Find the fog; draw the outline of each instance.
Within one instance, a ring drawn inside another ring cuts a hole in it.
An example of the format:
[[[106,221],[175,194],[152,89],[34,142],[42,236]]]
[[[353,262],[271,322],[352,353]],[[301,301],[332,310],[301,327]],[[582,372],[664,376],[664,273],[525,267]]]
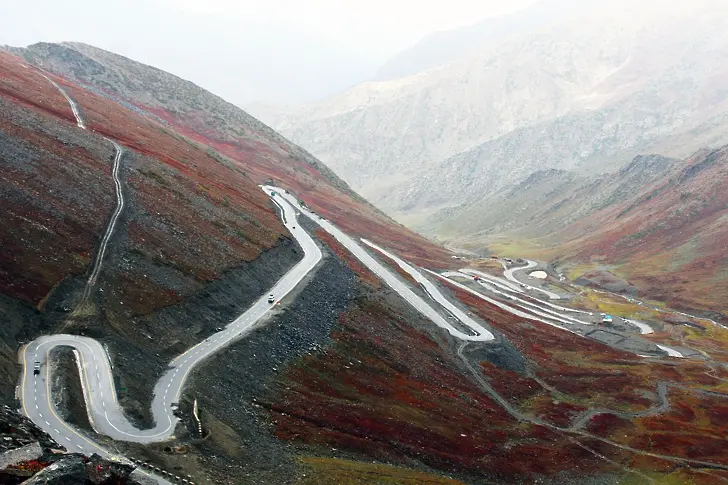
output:
[[[506,13],[530,4],[534,0],[453,0],[446,4],[408,0],[350,0],[343,2],[332,0],[250,0],[243,2],[232,0],[130,0],[122,2],[99,2],[95,0],[68,0],[61,2],[50,0],[3,0],[0,11],[4,26],[0,33],[0,44],[22,46],[41,41],[76,41],[91,44],[155,66],[191,80],[231,101],[243,106],[255,102],[280,104],[307,101],[324,97],[370,78],[385,61],[432,31],[455,28],[485,17]]]
[[[246,0],[129,0],[122,2],[99,2],[95,0],[4,0],[0,9],[3,27],[0,33],[0,44],[22,46],[41,41],[77,41],[94,45],[158,67],[190,80],[243,107],[259,103],[276,105],[306,102],[324,98],[364,81],[388,77],[381,72],[408,74],[409,70],[396,66],[398,55],[424,38],[435,45],[440,41],[430,33],[476,24],[486,19],[510,14],[531,6],[536,0],[450,0],[446,2],[402,0]],[[631,0],[600,1],[540,0],[538,8],[548,16],[558,10],[585,9],[587,5],[616,10],[638,6],[661,11],[687,9],[699,3],[719,3],[724,0]],[[441,49],[443,57],[449,55],[448,45],[431,50]],[[467,32],[461,42],[470,42]]]

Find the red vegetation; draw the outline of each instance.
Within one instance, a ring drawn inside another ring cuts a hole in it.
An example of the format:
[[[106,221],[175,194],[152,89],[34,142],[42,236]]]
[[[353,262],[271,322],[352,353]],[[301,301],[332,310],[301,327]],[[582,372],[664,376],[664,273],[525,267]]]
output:
[[[560,260],[592,261],[595,257],[606,263],[618,265],[619,270],[650,297],[668,302],[674,308],[695,308],[728,314],[724,303],[728,300],[728,262],[725,242],[728,238],[728,147],[713,151],[702,151],[685,161],[680,170],[623,202],[598,211],[558,235]]]
[[[671,409],[665,414],[637,419],[636,423],[641,433],[629,444],[633,447],[656,453],[679,456],[706,461],[728,464],[728,456],[725,452],[725,437],[728,433],[728,395],[718,396],[699,394],[684,389],[672,389],[670,393]]]
[[[334,336],[335,344],[324,353],[307,357],[280,378],[277,396],[268,407],[275,413],[276,433],[280,438],[356,451],[376,458],[406,462],[412,457],[438,468],[484,473],[509,480],[530,478],[535,473],[553,474],[570,468],[576,458],[587,471],[601,465],[590,454],[546,428],[518,423],[461,373],[449,352],[428,337],[404,322],[412,318],[373,301],[360,301],[339,318],[340,329]]]
[[[56,124],[55,119],[58,97],[67,105],[66,101],[51,84],[32,69],[24,69],[11,57],[0,53],[0,131],[4,136],[4,152],[0,159],[0,208],[6,230],[0,232],[0,292],[36,305],[41,304],[46,295],[66,276],[84,274],[92,256],[97,236],[102,231],[109,212],[113,206],[113,192],[109,169],[111,149],[92,140],[85,146],[62,142],[59,138],[68,136],[69,131],[76,129],[75,124]],[[18,105],[21,94],[27,97],[30,111]]]
[[[0,204],[17,231],[6,231],[2,233],[4,251],[0,259],[0,291],[37,304],[63,277],[84,274],[114,202],[113,183],[110,176],[113,147],[100,133],[128,147],[122,161],[121,175],[127,194],[127,249],[150,259],[156,264],[176,269],[186,280],[185,286],[176,285],[174,292],[163,280],[148,279],[142,266],[124,268],[114,292],[132,313],[146,313],[179,300],[185,293],[196,289],[196,282],[209,282],[228,269],[257,258],[261,252],[274,246],[285,231],[264,192],[232,162],[152,121],[105,98],[85,90],[61,78],[48,74],[78,103],[89,130],[77,128],[67,101],[49,81],[33,68],[23,69],[19,59],[2,53],[0,62],[0,98],[8,102],[0,117],[0,128],[19,143],[28,144],[44,158],[37,164],[3,166],[4,192]],[[31,107],[36,114],[22,124],[18,123],[18,104]],[[57,115],[70,123],[57,123]],[[41,121],[49,127],[39,129]],[[22,193],[22,203],[16,198]]]

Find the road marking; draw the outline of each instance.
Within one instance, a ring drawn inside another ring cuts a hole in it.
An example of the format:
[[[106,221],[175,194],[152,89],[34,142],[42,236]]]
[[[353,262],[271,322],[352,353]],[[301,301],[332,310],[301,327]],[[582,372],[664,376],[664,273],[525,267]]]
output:
[[[177,420],[169,411],[165,410],[169,426],[163,431],[154,435],[148,432],[136,434],[130,434],[117,428],[115,424],[124,423],[123,428],[127,426],[126,420],[114,413],[114,406],[117,402],[107,355],[105,360],[97,359],[99,342],[76,336],[55,335],[57,336],[42,338],[35,348],[49,349],[45,354],[57,346],[75,346],[79,351],[79,360],[81,364],[82,383],[88,391],[88,403],[90,410],[101,401],[102,407],[106,409],[103,388],[110,379],[112,383],[110,405],[115,420],[110,420],[107,410],[103,410],[104,421],[99,421],[113,427],[119,434],[136,438],[144,438],[144,442],[167,439],[173,431],[174,424]],[[174,388],[173,394],[178,395],[189,373],[194,369],[197,363],[211,355],[224,346],[232,339],[248,329],[251,323],[257,322],[269,309],[265,302],[267,293],[243,313],[244,318],[226,327],[225,331],[195,346],[191,356],[189,351],[181,355],[185,359],[182,365],[177,365],[172,374],[167,376],[166,389],[164,400],[165,409],[168,401],[169,390]],[[303,246],[311,249],[306,251],[304,259],[291,269],[271,290],[280,295],[286,294],[298,285],[305,275],[318,264],[322,257],[321,252],[308,234],[303,231],[306,240],[300,241]],[[47,388],[41,396],[46,398],[48,408],[64,429],[62,436],[60,429],[52,428],[57,434],[71,440],[71,433],[77,435],[82,443],[89,443],[86,449],[98,450],[104,455],[112,454],[85,438],[58,417],[51,402],[50,377],[50,370],[46,368],[46,379],[32,379],[27,373],[29,359],[25,356],[24,361],[24,385],[21,389],[21,396],[25,407],[25,385],[32,382],[36,389],[38,380]],[[96,381],[91,381],[91,361]],[[171,362],[172,367],[175,361],[179,362],[179,357]],[[111,438],[121,439],[114,433]],[[77,444],[80,450],[84,448]],[[65,432],[66,427],[70,433]],[[35,398],[37,400],[37,388]]]

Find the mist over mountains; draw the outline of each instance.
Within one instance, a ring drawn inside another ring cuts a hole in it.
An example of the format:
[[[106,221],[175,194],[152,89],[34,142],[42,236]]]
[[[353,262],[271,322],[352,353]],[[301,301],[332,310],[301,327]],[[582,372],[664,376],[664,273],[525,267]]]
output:
[[[377,81],[363,83],[337,96],[264,119],[294,141],[309,149],[367,198],[402,221],[436,236],[439,224],[471,206],[496,203],[488,198],[498,190],[512,187],[541,170],[558,169],[578,173],[611,173],[644,152],[684,158],[700,148],[728,144],[728,99],[725,82],[728,77],[728,7],[722,2],[618,2],[586,4],[552,0],[500,19],[493,19],[462,29],[434,35],[387,63],[379,72]],[[489,228],[467,224],[458,230],[473,233]]]

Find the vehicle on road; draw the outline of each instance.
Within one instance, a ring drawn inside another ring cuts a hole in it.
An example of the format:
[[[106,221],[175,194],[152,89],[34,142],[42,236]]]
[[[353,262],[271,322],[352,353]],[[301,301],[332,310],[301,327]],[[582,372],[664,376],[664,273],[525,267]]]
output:
[[[34,367],[33,371],[34,375],[39,375],[40,373],[40,362],[36,361],[34,363]]]
[[[273,294],[270,294],[267,301],[268,301],[269,304],[273,304],[275,300],[275,299]]]
[[[613,321],[613,317],[610,315],[604,315],[602,321],[604,323],[612,323]]]

